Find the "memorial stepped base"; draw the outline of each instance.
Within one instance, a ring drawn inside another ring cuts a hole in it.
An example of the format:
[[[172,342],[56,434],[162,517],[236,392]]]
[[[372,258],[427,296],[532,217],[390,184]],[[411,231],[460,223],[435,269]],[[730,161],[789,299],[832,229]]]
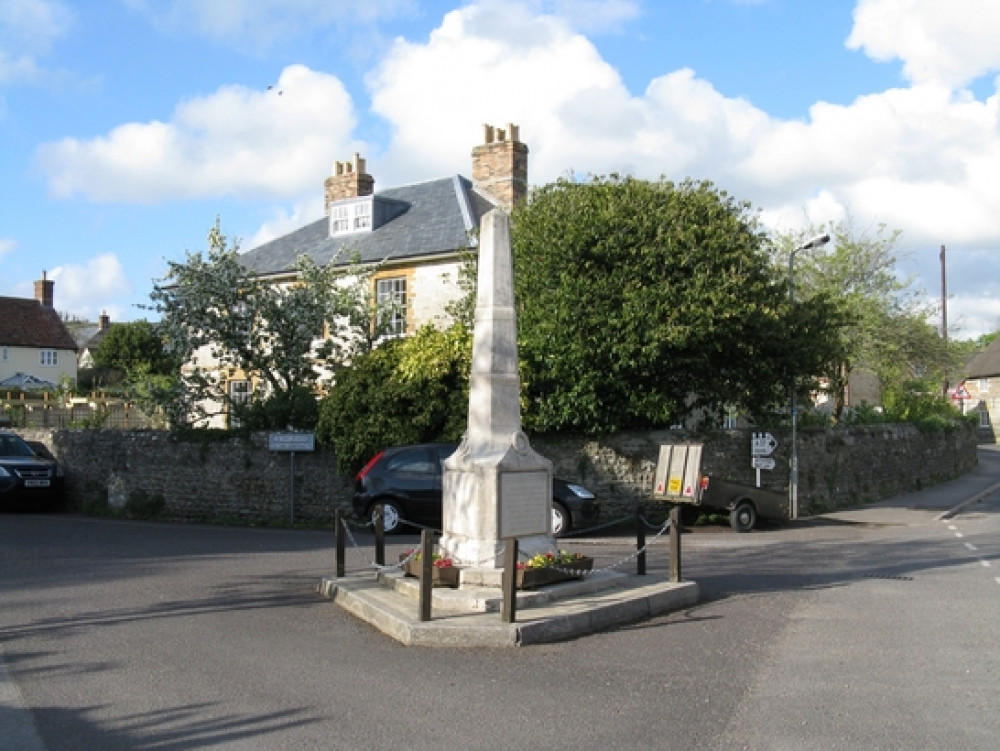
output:
[[[604,571],[581,579],[562,582],[534,590],[518,591],[514,623],[503,623],[500,613],[502,594],[500,589],[492,587],[433,588],[432,593],[431,621],[419,621],[419,583],[417,579],[393,573],[377,577],[372,573],[353,574],[340,578],[323,578],[317,590],[343,609],[405,645],[507,647],[569,640],[583,635],[642,621],[691,606],[699,600],[700,592],[696,582],[671,582],[662,574],[635,575]]]

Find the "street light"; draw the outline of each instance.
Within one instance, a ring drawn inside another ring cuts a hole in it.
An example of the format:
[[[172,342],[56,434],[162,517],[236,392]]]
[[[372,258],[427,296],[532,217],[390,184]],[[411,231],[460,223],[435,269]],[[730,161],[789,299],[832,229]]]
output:
[[[790,395],[791,445],[789,493],[791,519],[798,519],[798,469],[797,436],[796,393],[796,381],[793,362],[793,370],[791,382]],[[789,257],[789,297],[790,303],[794,304],[794,261],[796,253],[820,247],[829,242],[830,234],[822,234],[814,237],[791,251]]]

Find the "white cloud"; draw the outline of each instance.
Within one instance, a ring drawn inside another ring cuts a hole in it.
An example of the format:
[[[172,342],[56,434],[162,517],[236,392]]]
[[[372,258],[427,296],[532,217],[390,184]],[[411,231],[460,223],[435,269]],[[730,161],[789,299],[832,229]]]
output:
[[[975,339],[985,334],[1000,330],[1000,295],[963,294],[950,297],[948,301],[948,320],[949,336],[955,339]]]
[[[225,86],[209,96],[182,102],[167,122],[128,123],[115,128],[105,136],[89,140],[70,138],[41,146],[36,157],[49,182],[50,191],[62,199],[79,195],[95,201],[152,202],[223,195],[243,197],[289,197],[322,183],[334,160],[323,156],[348,153],[362,148],[349,136],[355,124],[352,101],[341,82],[335,77],[297,65],[287,67],[271,90],[253,90],[240,86]]]
[[[594,45],[555,16],[533,16],[525,4],[487,2],[450,12],[424,45],[400,39],[368,79],[374,112],[390,121],[395,131],[392,146],[376,166],[389,176],[390,184],[452,172],[468,172],[468,154],[477,142],[482,123],[501,125],[511,122],[521,125],[523,138],[530,144],[532,181],[548,180],[574,166],[591,170],[604,152],[609,163],[624,151],[622,126],[627,123],[631,100],[617,72],[600,56]],[[468,150],[454,148],[456,144],[469,144]]]
[[[854,27],[846,43],[849,48],[862,50],[872,58],[883,61],[898,59],[903,62],[905,75],[914,83],[941,83],[951,87],[960,87],[985,74],[1000,69],[1000,46],[995,42],[1000,35],[1000,3],[992,0],[859,0],[854,15]]]
[[[324,200],[318,189],[313,191],[315,195],[296,204],[290,210],[278,208],[272,210],[272,218],[264,222],[253,236],[246,243],[242,245],[241,250],[249,250],[300,228],[309,223],[314,221],[323,216]]]
[[[112,300],[124,298],[131,294],[132,288],[121,263],[115,254],[107,253],[88,260],[83,264],[65,264],[52,269],[47,276],[54,281],[54,306],[61,311],[71,311],[76,315],[94,321],[102,312],[106,312],[115,320],[132,319],[134,311],[127,311],[119,305],[108,304]]]
[[[600,34],[619,31],[625,22],[632,21],[641,15],[639,4],[633,0],[532,0],[531,7],[535,13],[550,13],[563,19],[580,32],[591,34]]]

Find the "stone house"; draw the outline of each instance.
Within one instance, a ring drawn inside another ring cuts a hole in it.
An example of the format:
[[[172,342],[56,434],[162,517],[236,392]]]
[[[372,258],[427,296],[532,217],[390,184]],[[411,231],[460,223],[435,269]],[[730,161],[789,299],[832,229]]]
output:
[[[42,279],[35,282],[35,299],[0,297],[0,388],[43,389],[56,387],[65,379],[75,384],[77,377],[77,345],[54,307],[54,282],[43,273]]]
[[[366,160],[356,153],[350,161],[334,163],[331,175],[324,182],[325,216],[242,254],[241,262],[260,277],[280,286],[296,282],[296,260],[305,253],[320,267],[332,263],[347,267],[355,256],[364,264],[378,265],[372,280],[372,299],[394,305],[390,327],[393,335],[403,336],[428,323],[448,323],[447,305],[461,297],[459,273],[467,253],[475,250],[480,218],[495,207],[510,209],[527,198],[528,147],[519,140],[519,126],[510,123],[504,128],[484,125],[483,142],[472,150],[471,178],[458,174],[376,191],[374,177],[366,171]],[[231,373],[222,384],[233,403],[249,397],[253,385],[248,374]],[[219,427],[224,421],[220,418],[211,424]]]
[[[969,362],[964,382],[959,386],[953,398],[959,402],[964,413],[977,411],[979,415],[980,439],[985,442],[996,443],[998,438],[997,426],[1000,422],[1000,338],[993,341],[988,347]]]

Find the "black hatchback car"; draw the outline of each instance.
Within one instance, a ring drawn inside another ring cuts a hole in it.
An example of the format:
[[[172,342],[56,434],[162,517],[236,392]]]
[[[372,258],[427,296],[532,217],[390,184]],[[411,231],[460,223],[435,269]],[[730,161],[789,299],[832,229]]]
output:
[[[362,518],[374,518],[377,507],[382,508],[386,533],[417,532],[416,528],[407,529],[406,521],[440,528],[442,517],[442,462],[459,448],[457,444],[418,444],[387,448],[371,459],[355,476],[355,490],[352,503],[354,512]],[[600,503],[591,492],[579,485],[553,478],[552,519],[552,534],[561,535],[572,529],[595,523],[599,519]]]
[[[61,468],[55,459],[38,453],[21,437],[11,432],[0,430],[0,510],[21,509],[42,510],[46,504],[55,501],[62,489],[63,475]]]

